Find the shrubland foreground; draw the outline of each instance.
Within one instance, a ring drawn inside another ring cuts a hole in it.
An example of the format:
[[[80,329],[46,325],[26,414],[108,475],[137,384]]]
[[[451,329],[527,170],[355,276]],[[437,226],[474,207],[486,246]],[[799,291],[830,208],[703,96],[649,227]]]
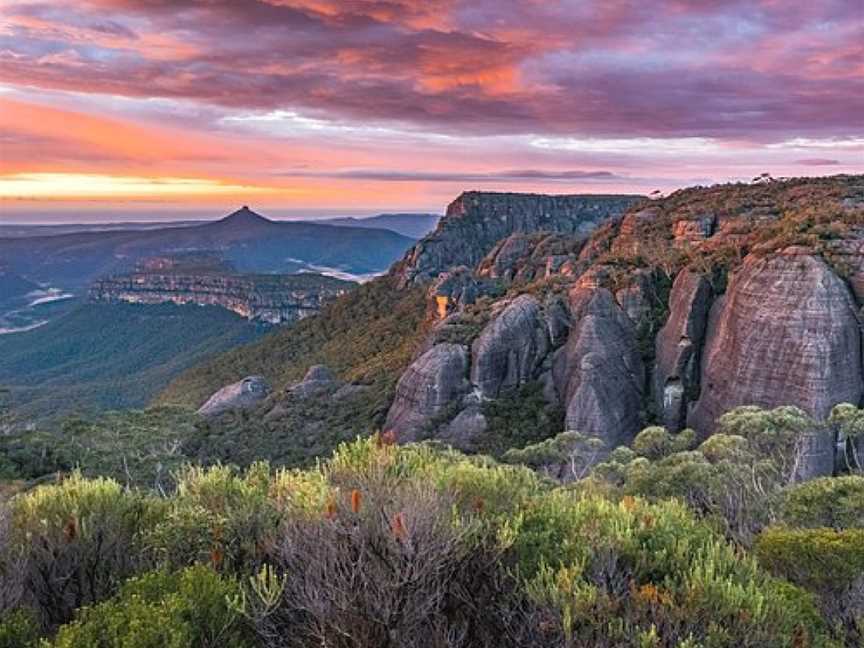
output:
[[[692,450],[692,440],[649,427],[629,449],[621,448],[585,478],[562,487],[524,466],[503,465],[483,456],[470,457],[434,444],[394,446],[385,435],[341,445],[327,461],[307,470],[276,469],[259,462],[242,471],[223,466],[180,468],[169,495],[122,486],[109,478],[87,478],[76,472],[14,496],[0,510],[0,646],[85,647],[278,646],[390,646],[397,647],[514,646],[755,647],[860,645],[864,588],[864,477],[854,475],[790,484],[782,424],[765,423],[797,412],[764,413],[749,407],[724,423],[729,429]],[[860,421],[861,412],[845,410],[847,425]]]

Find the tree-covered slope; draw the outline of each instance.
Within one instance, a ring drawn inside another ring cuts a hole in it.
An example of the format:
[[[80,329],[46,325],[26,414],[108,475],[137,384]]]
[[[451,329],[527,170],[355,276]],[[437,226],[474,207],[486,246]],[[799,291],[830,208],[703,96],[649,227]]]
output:
[[[253,340],[262,333],[263,329],[232,313],[218,307],[180,306],[172,305],[87,304],[35,330],[0,336],[0,384],[10,388],[15,409],[22,415],[43,417],[79,409],[83,410],[142,406],[146,403],[178,373],[212,355]]]

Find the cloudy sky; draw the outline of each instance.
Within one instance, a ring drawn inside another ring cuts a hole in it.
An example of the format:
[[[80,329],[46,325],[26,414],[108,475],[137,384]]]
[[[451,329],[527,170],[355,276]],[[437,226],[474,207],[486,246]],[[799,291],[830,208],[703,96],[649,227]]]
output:
[[[0,214],[158,214],[180,209],[225,210],[241,202],[279,213],[370,212],[392,209],[440,210],[464,188],[553,192],[646,192],[753,177],[764,171],[780,176],[864,172],[864,0],[332,0],[0,0]]]

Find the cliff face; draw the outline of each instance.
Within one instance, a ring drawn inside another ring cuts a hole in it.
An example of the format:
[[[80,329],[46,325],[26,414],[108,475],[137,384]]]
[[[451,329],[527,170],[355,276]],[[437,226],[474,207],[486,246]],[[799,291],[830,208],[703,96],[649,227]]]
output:
[[[756,405],[769,408],[785,405],[795,405],[822,419],[826,418],[833,406],[843,402],[859,404],[864,394],[861,355],[861,334],[857,305],[848,285],[822,260],[803,247],[789,247],[765,258],[748,257],[732,279],[724,299],[712,313],[703,361],[701,394],[689,422],[704,435],[710,434],[717,416],[739,405]]]
[[[436,230],[413,247],[397,265],[395,271],[403,285],[425,281],[454,266],[464,265],[475,266],[500,241],[512,234],[544,231],[587,235],[603,222],[621,214],[642,198],[638,196],[545,195],[509,193],[465,192],[448,206],[445,217],[440,221]],[[515,254],[521,242],[517,239],[507,251]]]
[[[99,280],[90,288],[89,299],[93,302],[122,302],[148,304],[171,302],[183,304],[216,305],[232,311],[248,319],[275,324],[298,320],[318,312],[324,303],[337,297],[353,287],[353,283],[319,275],[308,274],[292,275],[243,275],[218,272],[205,272],[191,273],[186,270],[172,271],[158,268]]]
[[[426,348],[437,354],[442,344],[457,343],[473,353],[461,353],[455,371],[428,371],[430,356],[421,356],[402,376],[387,427],[403,438],[403,421],[412,421],[407,438],[415,438],[419,420],[426,434],[471,449],[479,434],[493,434],[484,415],[487,403],[513,397],[514,388],[538,382],[549,405],[565,410],[564,426],[600,440],[606,450],[629,442],[645,424],[657,423],[676,431],[690,424],[702,439],[713,432],[716,418],[733,407],[795,405],[822,420],[838,402],[861,404],[864,397],[864,348],[861,324],[864,286],[864,176],[841,177],[689,189],[640,206],[598,227],[581,198],[463,193],[452,205],[436,232],[419,243],[393,271],[404,284],[430,278],[428,314],[434,325]],[[813,452],[823,458],[805,470],[809,476],[830,471],[831,441],[827,436]],[[608,215],[614,204],[600,200],[592,213]],[[597,229],[586,242],[583,231]]]

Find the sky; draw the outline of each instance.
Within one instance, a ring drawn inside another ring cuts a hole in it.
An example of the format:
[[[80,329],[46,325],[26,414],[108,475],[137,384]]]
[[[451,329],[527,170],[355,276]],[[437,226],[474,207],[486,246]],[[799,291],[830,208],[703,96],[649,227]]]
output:
[[[864,0],[92,0],[0,1],[0,222],[145,219],[223,213],[245,203],[261,212],[292,215],[353,214],[411,210],[440,212],[461,191],[471,189],[557,193],[640,193],[753,178],[766,171],[777,177],[864,172]]]

